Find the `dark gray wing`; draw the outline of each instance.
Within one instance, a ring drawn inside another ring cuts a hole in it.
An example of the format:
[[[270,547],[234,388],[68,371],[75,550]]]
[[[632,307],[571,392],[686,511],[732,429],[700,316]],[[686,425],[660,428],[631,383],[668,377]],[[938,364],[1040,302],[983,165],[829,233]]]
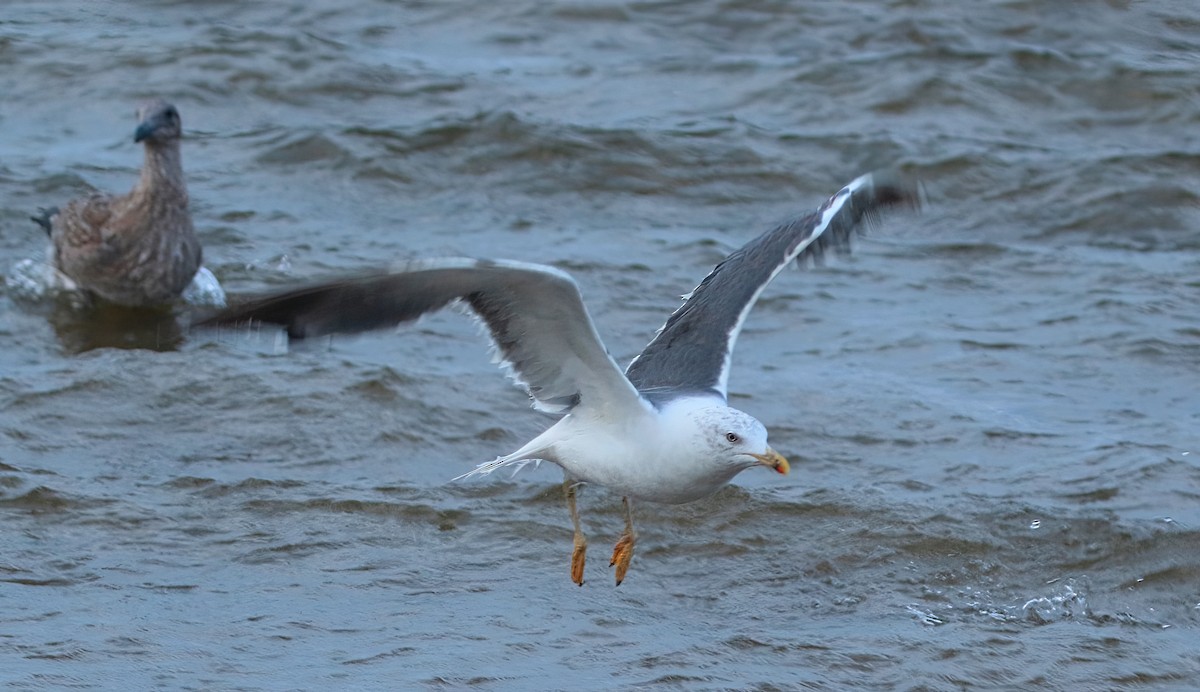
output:
[[[819,258],[829,247],[841,252],[849,249],[849,238],[862,222],[878,215],[882,209],[897,206],[919,207],[917,188],[894,175],[870,174],[857,178],[813,212],[764,233],[727,257],[692,291],[626,371],[626,376],[641,393],[653,399],[656,392],[712,392],[725,398],[732,351],[744,321],[764,288],[791,261],[805,257]]]
[[[282,325],[292,339],[346,332],[358,332],[393,326],[460,301],[485,323],[502,364],[508,367],[513,378],[527,390],[538,409],[561,414],[580,406],[601,412],[642,409],[647,406],[606,351],[583,304],[576,284],[569,275],[553,267],[507,261],[445,259],[414,263],[398,271],[303,288],[247,301],[200,322],[196,326],[234,325],[261,322]]]

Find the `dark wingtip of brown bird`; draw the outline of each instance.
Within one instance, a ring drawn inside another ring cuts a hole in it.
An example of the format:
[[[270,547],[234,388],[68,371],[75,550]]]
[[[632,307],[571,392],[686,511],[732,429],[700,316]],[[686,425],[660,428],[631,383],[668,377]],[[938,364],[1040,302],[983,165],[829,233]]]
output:
[[[48,236],[52,234],[52,217],[58,213],[58,208],[39,208],[37,216],[31,216],[30,219],[42,227]]]

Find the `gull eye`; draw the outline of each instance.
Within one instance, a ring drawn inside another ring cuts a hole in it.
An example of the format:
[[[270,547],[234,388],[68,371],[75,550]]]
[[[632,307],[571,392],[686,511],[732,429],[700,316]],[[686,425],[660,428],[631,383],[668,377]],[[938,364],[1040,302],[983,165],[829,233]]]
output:
[[[725,435],[726,440],[731,443],[734,444],[740,443],[741,439],[736,433],[732,432],[727,432]]]

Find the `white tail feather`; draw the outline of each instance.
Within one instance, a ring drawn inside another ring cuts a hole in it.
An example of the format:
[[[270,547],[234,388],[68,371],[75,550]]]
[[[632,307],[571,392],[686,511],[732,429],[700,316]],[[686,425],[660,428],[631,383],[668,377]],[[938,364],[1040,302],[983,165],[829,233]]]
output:
[[[475,469],[451,479],[452,482],[479,476],[488,475],[501,468],[513,466],[512,476],[514,476],[526,466],[531,463],[537,468],[542,460],[536,458],[520,457],[515,454],[498,458],[478,465]]]

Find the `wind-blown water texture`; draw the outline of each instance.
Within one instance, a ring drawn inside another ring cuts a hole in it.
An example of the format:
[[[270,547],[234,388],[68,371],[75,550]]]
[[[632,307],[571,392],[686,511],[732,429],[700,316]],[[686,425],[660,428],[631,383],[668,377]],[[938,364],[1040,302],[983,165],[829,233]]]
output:
[[[1190,2],[768,3],[681,3],[6,3],[0,30],[0,272],[45,252],[35,210],[95,189],[123,190],[141,162],[130,136],[130,105],[153,95],[172,99],[189,117],[184,156],[195,224],[209,265],[230,292],[255,292],[415,256],[504,256],[554,264],[577,276],[604,340],[624,364],[687,292],[731,249],[868,170],[895,166],[925,181],[930,203],[922,217],[889,219],[843,260],[778,277],[745,326],[730,377],[731,403],[761,419],[795,467],[788,479],[749,474],[711,499],[682,507],[638,506],[639,552],[631,578],[614,590],[597,559],[582,590],[565,579],[569,528],[553,470],[479,483],[445,482],[545,427],[493,367],[470,322],[450,313],[409,329],[282,352],[270,332],[249,340],[189,334],[176,317],[98,313],[0,295],[0,679],[18,688],[98,687],[245,689],[384,687],[738,689],[1183,689],[1200,686],[1200,466],[1200,326],[1199,92],[1200,23]],[[618,499],[593,489],[580,500],[596,545],[613,540],[621,524]]]

